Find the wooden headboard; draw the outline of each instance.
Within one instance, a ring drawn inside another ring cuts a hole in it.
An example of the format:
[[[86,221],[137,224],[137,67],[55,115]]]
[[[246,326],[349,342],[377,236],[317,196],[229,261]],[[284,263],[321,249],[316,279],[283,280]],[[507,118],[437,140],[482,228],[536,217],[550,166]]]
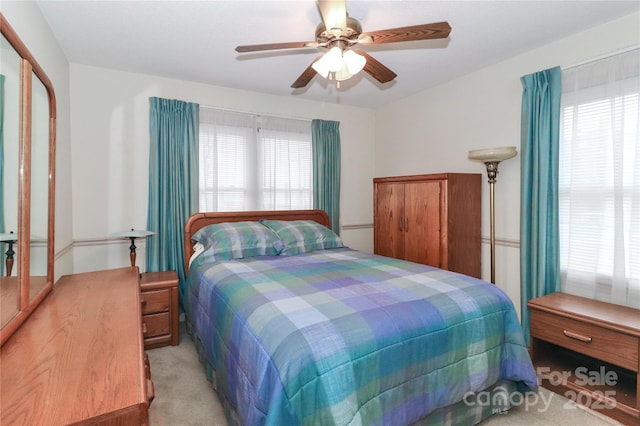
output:
[[[193,244],[191,240],[192,236],[200,229],[208,225],[213,224],[227,222],[252,221],[257,221],[261,219],[286,220],[312,220],[325,226],[329,227],[330,223],[328,215],[323,210],[282,210],[278,211],[253,211],[231,212],[216,212],[196,213],[189,218],[186,223],[184,233],[185,263],[185,274],[189,268],[189,261],[193,253]]]

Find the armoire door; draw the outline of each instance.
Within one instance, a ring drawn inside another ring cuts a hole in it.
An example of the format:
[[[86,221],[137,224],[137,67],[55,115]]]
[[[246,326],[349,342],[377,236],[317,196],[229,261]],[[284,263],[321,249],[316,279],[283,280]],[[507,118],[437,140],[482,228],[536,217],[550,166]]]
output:
[[[376,225],[374,229],[374,244],[375,254],[396,258],[403,258],[404,254],[404,237],[403,233],[404,221],[404,184],[389,183],[376,185],[374,220]]]
[[[405,183],[404,188],[404,213],[405,217],[404,232],[404,259],[409,261],[426,264],[431,266],[440,267],[441,259],[440,217],[441,211],[440,192],[440,181]]]

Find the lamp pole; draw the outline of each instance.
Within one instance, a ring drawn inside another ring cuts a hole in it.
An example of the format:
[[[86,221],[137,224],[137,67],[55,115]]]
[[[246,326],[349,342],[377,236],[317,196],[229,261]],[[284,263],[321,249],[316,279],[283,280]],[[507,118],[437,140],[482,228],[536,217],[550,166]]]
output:
[[[132,267],[134,267],[136,262],[136,250],[135,241],[136,237],[132,236],[128,238],[130,238],[131,243],[129,249],[130,247],[130,262]]]
[[[495,193],[494,188],[498,171],[498,166],[501,161],[487,161],[485,163],[487,170],[489,186],[490,206],[490,251],[491,283],[495,284]]]

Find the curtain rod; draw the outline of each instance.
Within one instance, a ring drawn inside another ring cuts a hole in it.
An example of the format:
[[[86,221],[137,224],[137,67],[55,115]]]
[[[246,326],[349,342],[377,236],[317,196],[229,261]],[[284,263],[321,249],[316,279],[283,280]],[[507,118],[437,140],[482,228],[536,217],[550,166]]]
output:
[[[275,118],[279,118],[293,120],[309,122],[313,121],[310,119],[294,117],[280,115],[261,113],[234,109],[217,107],[210,106],[200,105],[200,108],[215,110],[229,112],[237,113],[248,114],[259,116],[263,116]]]
[[[567,66],[561,67],[561,70],[566,70],[574,68],[592,63],[598,61],[611,57],[626,53],[636,49],[640,49],[640,45],[631,46],[616,51],[601,55],[597,57],[578,63]]]

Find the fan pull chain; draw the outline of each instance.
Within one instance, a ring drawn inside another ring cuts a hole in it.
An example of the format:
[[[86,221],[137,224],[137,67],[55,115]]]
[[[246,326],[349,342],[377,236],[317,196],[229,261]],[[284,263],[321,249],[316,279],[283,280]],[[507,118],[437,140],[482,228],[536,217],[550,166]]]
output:
[[[328,78],[330,81],[334,79],[335,73],[329,73]],[[340,81],[338,80],[336,80],[336,86],[339,90],[340,86]]]

